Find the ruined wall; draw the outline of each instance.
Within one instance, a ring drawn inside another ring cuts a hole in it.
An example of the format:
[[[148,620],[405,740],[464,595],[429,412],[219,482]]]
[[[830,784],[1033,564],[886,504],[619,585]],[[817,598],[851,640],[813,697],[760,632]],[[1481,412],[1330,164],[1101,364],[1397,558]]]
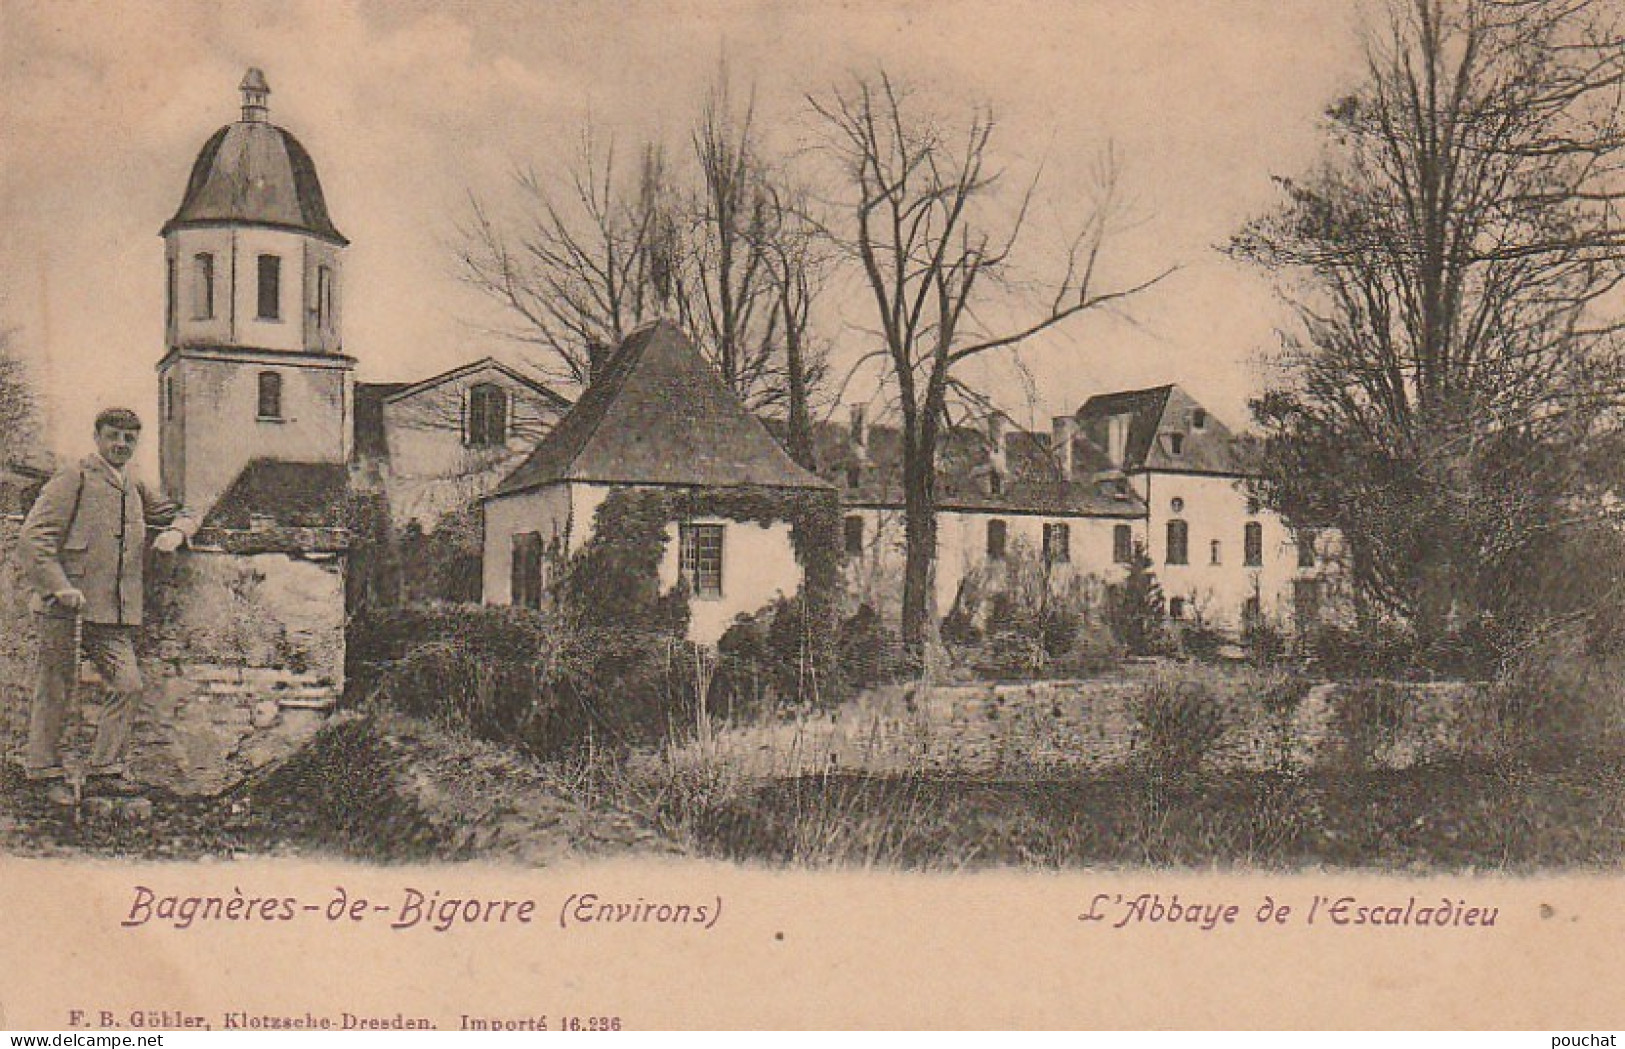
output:
[[[291,753],[320,726],[342,689],[344,657],[344,557],[341,549],[307,553],[271,548],[290,537],[261,532],[253,542],[243,535],[200,536],[197,548],[171,557],[154,555],[149,578],[149,622],[140,647],[149,707],[140,718],[129,758],[134,776],[145,784],[182,795],[216,794],[240,782],[246,775]],[[25,738],[33,675],[34,628],[25,590],[17,578],[16,539],[18,520],[0,520],[0,746],[8,757],[17,755]],[[88,664],[81,674],[80,716],[71,720],[69,766],[83,758],[101,694]]]

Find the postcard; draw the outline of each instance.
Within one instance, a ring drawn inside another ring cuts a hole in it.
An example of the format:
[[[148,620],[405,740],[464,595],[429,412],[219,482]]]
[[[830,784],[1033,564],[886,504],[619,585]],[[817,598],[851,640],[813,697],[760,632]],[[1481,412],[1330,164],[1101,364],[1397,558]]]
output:
[[[0,11],[4,175],[0,248],[0,1028],[57,1032],[750,1029],[1533,1029],[1582,1035],[1625,1027],[1618,945],[1625,930],[1625,598],[1621,507],[1625,17],[1608,1],[1375,0],[1371,3],[443,2],[416,0],[6,0]]]

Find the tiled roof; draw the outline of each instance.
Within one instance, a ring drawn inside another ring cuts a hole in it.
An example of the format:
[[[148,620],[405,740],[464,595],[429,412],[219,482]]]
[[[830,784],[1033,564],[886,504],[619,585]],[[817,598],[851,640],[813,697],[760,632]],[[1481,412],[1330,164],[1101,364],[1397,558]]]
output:
[[[617,484],[671,484],[722,487],[749,485],[788,488],[827,488],[826,482],[795,464],[758,419],[750,414],[683,334],[671,323],[659,320],[630,334],[575,405],[497,489],[494,498],[562,480]]]
[[[1018,430],[1004,435],[1006,471],[996,494],[993,489],[991,446],[984,431],[958,426],[944,434],[939,451],[936,488],[938,509],[1041,514],[1060,516],[1137,517],[1145,515],[1145,505],[1127,489],[1095,480],[1096,473],[1107,468],[1103,455],[1081,438],[1074,438],[1072,478],[1064,478],[1061,456],[1051,451],[1051,435]],[[850,505],[903,506],[901,432],[893,425],[869,425],[866,452],[860,457],[848,427],[825,422],[815,427],[814,436],[820,473],[841,487],[842,501]],[[847,485],[852,468],[856,468],[858,485]]]
[[[298,230],[341,244],[347,243],[329,216],[313,160],[296,138],[283,128],[261,121],[240,121],[221,128],[207,140],[194,164],[182,203],[161,232],[193,226],[230,222]]]
[[[209,512],[203,524],[206,529],[246,530],[255,526],[256,520],[283,528],[340,528],[345,525],[349,475],[344,464],[285,462],[267,459],[256,459],[249,462]]]
[[[1102,453],[1109,448],[1110,418],[1127,415],[1128,423],[1122,467],[1125,471],[1156,470],[1232,475],[1244,472],[1239,441],[1231,431],[1176,385],[1167,385],[1145,389],[1115,392],[1090,398],[1076,413],[1079,432]]]

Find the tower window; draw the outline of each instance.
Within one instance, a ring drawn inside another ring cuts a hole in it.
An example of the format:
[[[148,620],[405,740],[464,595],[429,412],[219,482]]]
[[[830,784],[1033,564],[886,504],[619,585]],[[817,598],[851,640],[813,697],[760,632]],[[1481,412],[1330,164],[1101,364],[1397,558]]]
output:
[[[215,277],[214,255],[210,253],[198,253],[193,260],[193,318],[199,320],[212,319],[214,315]]]
[[[681,526],[681,572],[695,596],[713,598],[722,597],[723,524],[686,524]]]
[[[1166,540],[1165,563],[1171,565],[1188,565],[1188,523],[1181,519],[1167,521],[1166,532]]]
[[[166,375],[163,381],[163,416],[166,421],[173,421],[177,413],[177,383],[174,375]]]
[[[844,520],[844,545],[845,553],[849,556],[862,556],[864,544],[864,522],[862,516],[854,514],[847,516]]]
[[[316,302],[317,324],[320,329],[326,331],[332,329],[334,317],[333,304],[334,291],[333,272],[330,266],[323,265],[317,267],[317,295]]]
[[[1244,529],[1244,564],[1248,567],[1258,567],[1262,565],[1263,553],[1263,542],[1262,527],[1259,522],[1246,522]]]
[[[490,384],[480,384],[471,388],[469,395],[469,405],[465,430],[465,442],[472,447],[493,447],[506,444],[508,436],[507,418],[508,414],[507,392],[500,387]]]
[[[1070,563],[1070,532],[1069,525],[1065,523],[1047,523],[1043,526],[1042,541],[1044,560],[1046,564],[1055,564]]]
[[[986,555],[989,560],[1000,560],[1004,558],[1006,552],[1007,536],[1007,524],[1004,520],[994,519],[987,522],[986,543]]]
[[[1222,548],[1221,541],[1217,539],[1210,540],[1210,562],[1213,566],[1222,564]]]
[[[283,418],[282,403],[283,384],[281,373],[267,371],[258,373],[257,414],[260,419],[279,420]]]
[[[1133,553],[1132,534],[1131,526],[1126,524],[1117,524],[1113,530],[1113,559],[1115,563],[1126,564],[1131,562]]]
[[[280,320],[281,284],[280,278],[281,270],[281,257],[274,255],[259,255],[257,262],[257,318],[261,320]]]

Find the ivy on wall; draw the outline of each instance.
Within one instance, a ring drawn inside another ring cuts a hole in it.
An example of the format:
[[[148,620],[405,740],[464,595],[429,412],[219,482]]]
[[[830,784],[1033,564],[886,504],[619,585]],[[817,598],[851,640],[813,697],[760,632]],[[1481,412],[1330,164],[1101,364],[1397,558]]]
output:
[[[834,492],[748,487],[707,489],[618,487],[613,490],[596,511],[590,539],[573,558],[560,583],[562,601],[588,624],[618,627],[643,627],[676,633],[686,633],[688,618],[687,592],[682,583],[664,595],[659,592],[658,571],[669,541],[668,525],[705,518],[764,525],[788,522],[796,556],[804,571],[803,599],[814,637],[832,638],[839,580],[840,510]]]

